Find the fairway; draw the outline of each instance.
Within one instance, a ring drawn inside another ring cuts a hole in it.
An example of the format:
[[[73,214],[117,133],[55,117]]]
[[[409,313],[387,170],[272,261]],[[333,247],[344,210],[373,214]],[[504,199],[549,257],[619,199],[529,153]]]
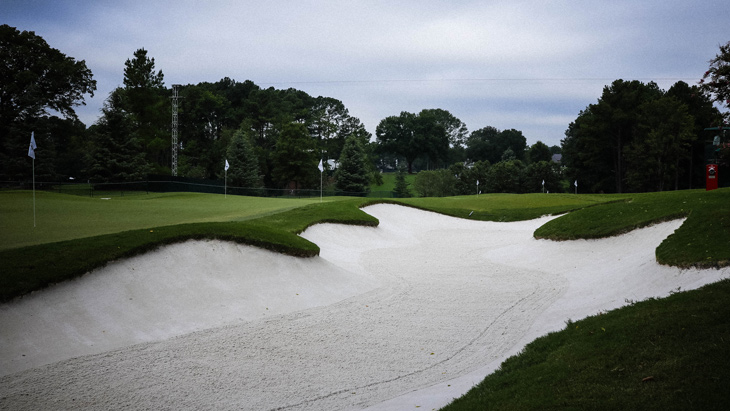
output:
[[[173,193],[138,195],[126,197],[86,197],[37,191],[36,196],[36,228],[33,227],[33,200],[31,191],[0,192],[0,250],[120,232],[131,230],[189,223],[239,221],[247,220],[319,202],[320,198],[293,199],[232,196],[192,193]]]

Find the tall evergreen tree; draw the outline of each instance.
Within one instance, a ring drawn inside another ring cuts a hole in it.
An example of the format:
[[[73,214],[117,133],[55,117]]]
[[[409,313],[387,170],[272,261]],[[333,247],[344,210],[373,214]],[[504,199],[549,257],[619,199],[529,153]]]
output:
[[[89,129],[91,141],[91,149],[87,156],[87,167],[86,174],[92,181],[99,182],[134,181],[143,180],[151,170],[145,158],[144,153],[130,118],[123,110],[119,109],[122,97],[120,88],[111,93],[102,110],[103,115],[97,123]]]
[[[169,173],[171,163],[169,122],[170,104],[169,94],[163,83],[164,76],[161,70],[155,72],[155,59],[147,56],[147,51],[143,48],[135,51],[133,59],[128,59],[125,63],[122,108],[131,116],[132,126],[144,148],[147,160],[155,169],[157,173],[165,174]]]
[[[637,138],[625,150],[627,169],[626,175],[628,188],[632,191],[663,191],[667,189],[677,189],[679,182],[680,161],[688,158],[690,153],[689,149],[694,127],[694,119],[687,111],[687,106],[675,98],[667,95],[657,99],[646,102],[638,108],[642,118],[640,125],[642,138]]]
[[[412,196],[408,188],[408,184],[406,180],[407,170],[406,166],[402,163],[398,165],[397,171],[395,177],[395,185],[393,193],[396,198],[407,198]]]
[[[318,157],[315,147],[315,140],[308,135],[306,127],[300,123],[289,123],[283,127],[281,134],[276,143],[275,149],[272,155],[273,165],[272,177],[279,186],[294,189],[313,187],[319,178],[317,167]]]
[[[249,188],[259,188],[263,186],[262,181],[262,177],[259,171],[259,163],[250,140],[251,137],[242,130],[238,130],[233,136],[227,150],[227,159],[231,167],[228,171],[227,176],[230,185]]]
[[[336,188],[341,191],[353,193],[365,193],[369,192],[369,188],[370,176],[366,162],[365,151],[359,138],[354,136],[346,138],[339,161],[339,165],[335,173]]]

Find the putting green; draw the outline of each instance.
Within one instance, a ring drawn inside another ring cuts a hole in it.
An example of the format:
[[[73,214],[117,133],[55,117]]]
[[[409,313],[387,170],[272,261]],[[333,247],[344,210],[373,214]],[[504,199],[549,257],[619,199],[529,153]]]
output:
[[[320,198],[300,199],[249,197],[193,193],[171,193],[138,195],[127,197],[87,197],[36,191],[36,227],[33,226],[33,196],[31,191],[9,191],[0,194],[0,250],[60,241],[144,228],[178,224],[206,222],[241,221],[292,209],[320,201]]]

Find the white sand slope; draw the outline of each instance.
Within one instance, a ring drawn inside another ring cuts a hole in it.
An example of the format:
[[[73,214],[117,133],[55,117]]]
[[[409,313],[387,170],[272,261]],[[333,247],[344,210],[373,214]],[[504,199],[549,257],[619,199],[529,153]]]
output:
[[[577,319],[625,304],[625,299],[638,300],[693,288],[730,276],[730,270],[680,270],[655,264],[654,248],[682,222],[668,222],[606,240],[555,242],[532,239],[532,232],[550,218],[514,223],[496,223],[468,221],[392,205],[376,205],[364,210],[381,220],[378,228],[324,224],[311,227],[302,235],[321,246],[320,258],[298,259],[243,246],[217,242],[189,242],[116,263],[81,278],[0,307],[0,409],[166,409],[329,410],[438,408],[460,395],[531,340],[550,331],[561,329],[568,318]]]

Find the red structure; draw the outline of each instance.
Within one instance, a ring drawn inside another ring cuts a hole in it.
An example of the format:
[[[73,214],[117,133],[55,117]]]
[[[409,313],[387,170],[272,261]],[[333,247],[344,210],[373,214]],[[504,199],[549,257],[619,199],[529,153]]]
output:
[[[708,164],[706,167],[706,191],[717,189],[718,187],[718,164]]]

